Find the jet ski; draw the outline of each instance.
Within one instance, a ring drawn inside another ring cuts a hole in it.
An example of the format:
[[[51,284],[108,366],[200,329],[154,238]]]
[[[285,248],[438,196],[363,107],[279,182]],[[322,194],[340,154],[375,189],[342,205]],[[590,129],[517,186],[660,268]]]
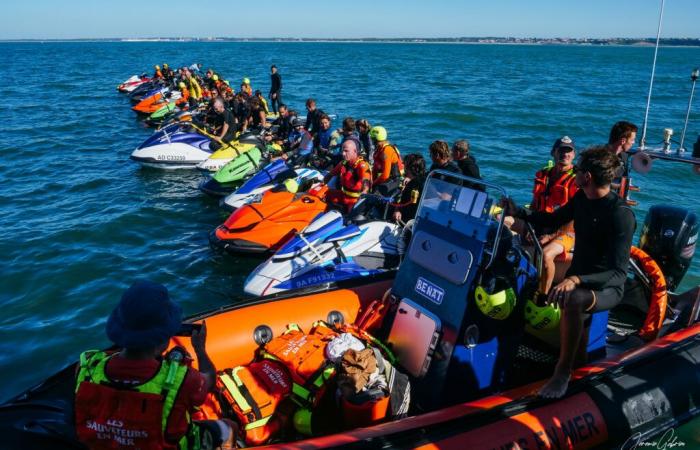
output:
[[[223,168],[228,163],[236,158],[257,147],[264,153],[266,147],[259,134],[252,132],[247,132],[238,136],[236,140],[216,151],[206,160],[199,164],[197,168],[203,171],[212,172],[216,172]]]
[[[635,318],[647,319],[660,303],[643,293],[645,309],[624,315],[617,309],[592,315],[587,350],[589,362],[575,371],[567,393],[560,399],[543,399],[532,395],[556,365],[558,350],[523,325],[524,301],[530,294],[537,275],[533,259],[488,211],[504,191],[494,195],[449,182],[450,173],[442,172],[443,181],[430,176],[418,210],[413,239],[398,271],[243,301],[189,317],[187,323],[206,323],[208,356],[218,370],[246,370],[284,337],[292,337],[288,330],[297,328],[309,335],[315,324],[327,327],[329,339],[352,330],[384,354],[391,354],[396,376],[408,377],[411,389],[392,390],[390,396],[408,409],[394,417],[372,403],[384,397],[368,396],[363,402],[336,407],[342,396],[331,383],[338,376],[329,371],[319,384],[327,387],[318,405],[328,405],[328,409],[306,409],[290,401],[291,412],[281,408],[246,416],[252,398],[272,398],[261,381],[242,396],[210,395],[193,419],[203,420],[227,417],[241,422],[241,440],[250,441],[258,428],[244,426],[254,420],[269,432],[268,449],[374,448],[441,449],[634,448],[634,442],[649,442],[698,415],[700,340],[700,285],[682,294],[673,293],[688,267],[693,251],[683,251],[697,235],[697,217],[685,209],[662,206],[649,211],[640,241],[641,248],[660,264],[669,283],[668,305],[674,312],[654,319],[653,334],[642,339]],[[0,405],[0,431],[5,449],[50,448],[56,450],[81,448],[76,439],[74,406],[76,362],[37,385]],[[486,315],[476,304],[481,273],[492,270],[501,271],[510,292],[501,296],[516,301],[509,317],[500,320]],[[189,337],[173,337],[169,348],[181,347],[194,355]],[[301,392],[290,384],[284,398],[301,401]],[[231,417],[231,402],[248,407]],[[618,325],[625,320],[632,332],[620,335]],[[471,184],[481,180],[458,178]],[[430,195],[433,188],[444,196]],[[616,329],[606,327],[614,321]]]
[[[163,82],[160,80],[153,80],[153,79],[138,86],[131,92],[128,95],[132,103],[138,103],[145,98],[150,96],[157,92],[163,87]]]
[[[150,96],[145,98],[133,107],[132,110],[140,114],[150,115],[160,109],[167,104],[172,102],[174,108],[174,102],[182,96],[181,92],[177,90],[171,90],[168,88],[163,88]]]
[[[197,165],[208,158],[212,152],[210,148],[211,139],[197,132],[198,127],[190,122],[176,122],[160,129],[147,139],[131,154],[130,158],[146,167],[169,169],[194,169]]]
[[[398,241],[401,237],[401,229],[398,225],[383,221],[372,221],[360,224],[353,223],[345,224],[345,219],[339,211],[329,211],[318,218],[282,247],[269,259],[258,266],[247,278],[244,285],[244,291],[249,294],[259,296],[277,293],[287,290],[334,282],[371,275],[396,268],[399,262]]]
[[[234,192],[228,195],[222,200],[221,205],[230,210],[234,210],[250,202],[259,201],[263,193],[274,188],[289,179],[293,179],[297,186],[301,186],[310,183],[323,181],[323,173],[315,169],[305,168],[289,169],[283,160],[277,160],[262,169],[242,185]]]
[[[269,190],[261,195],[258,201],[253,201],[244,205],[233,212],[225,222],[210,233],[209,238],[213,247],[224,250],[230,253],[263,253],[274,252],[327,209],[327,205],[324,200],[327,187],[322,184],[316,184],[305,192],[303,187],[299,187],[301,192],[289,192],[284,184],[276,189]]]
[[[140,76],[136,75],[132,76],[116,87],[121,92],[125,93],[129,93],[135,90],[138,86],[151,80],[144,74]]]

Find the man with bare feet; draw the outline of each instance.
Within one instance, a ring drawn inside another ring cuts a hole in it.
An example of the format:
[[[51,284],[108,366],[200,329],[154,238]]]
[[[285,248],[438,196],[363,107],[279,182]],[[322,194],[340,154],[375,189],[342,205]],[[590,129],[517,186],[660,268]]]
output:
[[[626,278],[631,244],[636,224],[634,214],[625,201],[611,191],[611,183],[621,167],[620,158],[605,147],[594,147],[583,152],[575,169],[576,175],[575,181],[580,189],[569,202],[552,213],[532,211],[517,207],[510,198],[503,202],[506,214],[515,216],[536,225],[557,228],[573,220],[577,241],[572,262],[565,279],[550,290],[548,298],[549,302],[558,304],[562,311],[560,330],[560,355],[553,375],[538,392],[541,397],[558,398],[566,394],[572,370],[576,363],[581,364],[585,361],[588,331],[585,322],[587,314],[612,309],[621,301]]]

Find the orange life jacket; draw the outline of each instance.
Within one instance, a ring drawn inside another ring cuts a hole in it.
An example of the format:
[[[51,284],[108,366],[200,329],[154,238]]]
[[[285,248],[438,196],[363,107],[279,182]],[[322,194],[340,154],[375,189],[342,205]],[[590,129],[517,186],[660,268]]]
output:
[[[288,370],[292,380],[292,399],[303,406],[313,406],[319,401],[325,392],[329,381],[335,376],[335,366],[325,357],[325,348],[328,342],[339,334],[331,328],[321,323],[316,325],[306,334],[295,324],[290,324],[284,333],[268,342],[261,351],[261,357],[279,362],[284,365]]]
[[[567,203],[574,195],[578,189],[574,181],[575,175],[573,169],[564,172],[555,180],[550,180],[550,175],[554,167],[546,167],[536,173],[533,193],[532,210],[542,212],[553,212]]]
[[[233,412],[243,426],[245,433],[245,442],[250,445],[260,445],[266,443],[280,427],[280,421],[273,418],[281,402],[288,398],[292,390],[292,382],[287,370],[283,365],[276,361],[266,359],[247,365],[225,370],[217,376],[217,388],[222,395],[227,405],[231,406]]]
[[[404,171],[404,166],[399,152],[397,147],[386,140],[374,151],[372,172],[373,178],[375,184],[380,184],[385,182],[403,177]]]

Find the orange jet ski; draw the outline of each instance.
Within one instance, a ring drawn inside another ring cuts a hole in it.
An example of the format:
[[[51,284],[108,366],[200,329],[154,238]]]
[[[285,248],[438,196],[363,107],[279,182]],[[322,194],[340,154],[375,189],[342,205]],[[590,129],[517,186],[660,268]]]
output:
[[[164,88],[150,96],[145,98],[131,108],[132,110],[140,114],[150,115],[158,110],[168,103],[176,101],[182,94],[178,91],[171,91],[166,88]]]
[[[319,184],[312,187],[305,192],[295,192],[290,192],[284,183],[278,188],[262,193],[247,204],[234,211],[225,222],[210,233],[210,243],[216,248],[222,249],[232,253],[261,253],[274,252],[321,214],[327,210],[327,205],[324,200],[327,189],[327,185]]]

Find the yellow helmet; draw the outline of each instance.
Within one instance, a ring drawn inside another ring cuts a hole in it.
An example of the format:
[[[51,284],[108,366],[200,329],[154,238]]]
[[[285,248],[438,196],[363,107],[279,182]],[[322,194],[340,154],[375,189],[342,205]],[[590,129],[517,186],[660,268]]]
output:
[[[369,134],[370,138],[376,141],[384,141],[386,140],[388,135],[387,131],[384,127],[380,126],[375,126],[370,129]]]
[[[178,85],[180,89],[185,89],[186,87],[185,83],[181,81]]]
[[[489,280],[478,285],[475,290],[475,299],[477,306],[482,313],[493,319],[500,320],[504,320],[509,317],[515,307],[517,299],[514,291],[505,278],[497,277]]]
[[[169,67],[167,63],[164,63],[163,66],[164,69],[167,69]]]
[[[250,85],[250,79],[246,77],[244,79],[243,77],[242,83],[245,84]]]
[[[290,178],[285,180],[284,179],[283,183],[286,189],[291,193],[297,193],[299,186],[296,180],[292,178]]]
[[[154,66],[155,70],[160,70],[160,66],[158,65],[156,65]]]
[[[299,408],[295,413],[293,417],[293,421],[294,427],[299,433],[304,435],[311,436],[312,434],[311,419],[312,421],[312,413],[309,409],[305,408]]]
[[[538,304],[529,299],[526,303],[524,316],[529,325],[536,330],[552,330],[558,328],[561,317],[561,311],[559,307],[549,304],[542,306],[536,305]]]
[[[215,73],[212,77],[212,78],[214,81],[218,81],[219,79],[218,75],[216,74]]]

